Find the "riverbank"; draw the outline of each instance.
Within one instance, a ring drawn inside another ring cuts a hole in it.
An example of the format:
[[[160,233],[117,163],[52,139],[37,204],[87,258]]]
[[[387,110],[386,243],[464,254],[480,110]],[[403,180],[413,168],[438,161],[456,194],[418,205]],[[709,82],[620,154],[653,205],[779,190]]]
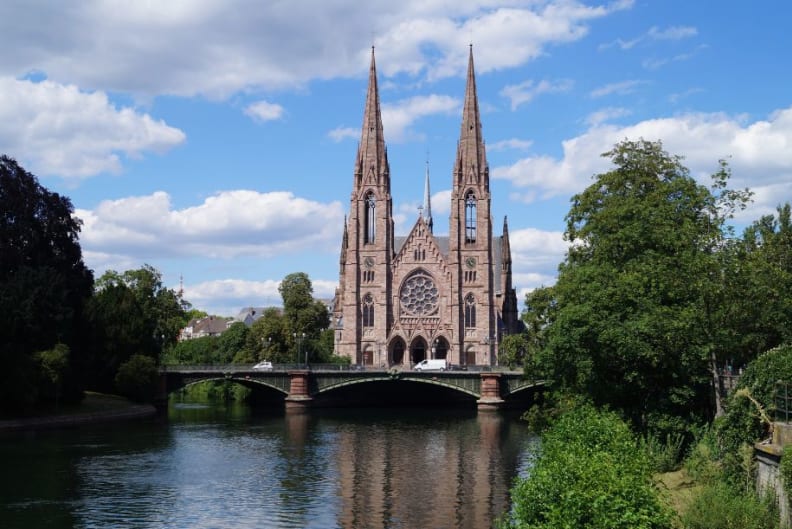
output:
[[[87,392],[83,401],[80,405],[65,406],[54,412],[34,416],[0,421],[0,432],[64,428],[88,424],[93,424],[150,417],[155,415],[157,411],[153,405],[137,404],[118,396]]]

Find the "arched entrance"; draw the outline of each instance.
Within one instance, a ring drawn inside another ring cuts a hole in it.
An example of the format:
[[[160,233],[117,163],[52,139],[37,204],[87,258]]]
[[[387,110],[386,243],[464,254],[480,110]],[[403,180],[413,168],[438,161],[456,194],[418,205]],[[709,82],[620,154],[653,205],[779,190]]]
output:
[[[448,354],[449,347],[449,343],[444,337],[440,336],[433,341],[433,353],[432,357],[438,359],[446,359]]]
[[[474,346],[468,345],[465,351],[465,353],[462,357],[462,365],[476,365],[476,352]]]
[[[371,366],[373,363],[374,354],[373,353],[373,349],[371,344],[366,344],[362,354],[362,364],[364,365]]]
[[[406,347],[403,339],[397,336],[392,342],[390,348],[389,357],[389,361],[390,365],[401,365],[404,360],[404,355]]]
[[[410,359],[413,364],[415,364],[427,358],[427,344],[425,340],[421,337],[416,337],[411,344],[410,349]]]

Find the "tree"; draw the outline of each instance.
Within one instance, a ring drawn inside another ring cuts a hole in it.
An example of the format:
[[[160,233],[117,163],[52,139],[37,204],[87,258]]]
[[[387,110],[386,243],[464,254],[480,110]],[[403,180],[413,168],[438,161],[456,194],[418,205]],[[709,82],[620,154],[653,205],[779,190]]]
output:
[[[330,323],[330,316],[327,307],[320,301],[314,299],[312,284],[307,274],[301,272],[287,275],[282,281],[279,288],[283,301],[283,312],[288,330],[287,340],[290,340],[296,358],[297,348],[307,347],[309,348],[301,350],[310,352],[316,348],[316,342],[319,338],[322,331],[328,328]],[[301,338],[304,333],[305,338]]]
[[[0,371],[0,407],[11,410],[34,404],[38,396],[36,389],[39,368],[35,352],[51,349],[58,343],[66,344],[72,352],[68,359],[73,366],[82,356],[83,307],[92,292],[93,276],[84,264],[78,240],[81,222],[73,216],[73,207],[70,200],[41,186],[36,178],[7,156],[0,156],[0,326],[3,330],[0,340],[0,357],[3,367]],[[73,377],[63,380],[64,396],[76,400],[81,394],[79,381]],[[76,372],[70,368],[67,373]]]
[[[190,304],[181,298],[180,294],[163,286],[161,273],[150,265],[146,264],[139,269],[128,270],[121,274],[113,270],[106,271],[97,281],[96,288],[98,293],[111,286],[124,285],[133,292],[141,309],[149,322],[150,332],[159,349],[158,353],[168,345],[174,345],[177,341],[179,332],[188,321],[187,314]]]
[[[159,374],[154,360],[150,357],[142,355],[133,355],[131,358],[120,366],[114,380],[119,393],[137,402],[152,402],[156,394]]]
[[[289,351],[289,347],[292,342],[289,332],[289,327],[281,309],[274,307],[270,307],[265,309],[261,317],[252,324],[248,338],[247,350],[255,351],[255,360],[268,360],[274,363],[290,363],[295,361],[294,353]]]
[[[622,410],[634,425],[661,433],[684,428],[689,419],[701,420],[710,415],[711,379],[716,358],[710,320],[702,305],[714,302],[716,263],[713,256],[723,240],[724,224],[734,210],[744,206],[750,195],[747,191],[732,191],[725,188],[729,173],[724,164],[716,174],[713,191],[694,182],[679,157],[666,154],[660,142],[624,141],[603,155],[611,159],[615,168],[597,176],[594,183],[572,199],[564,238],[572,244],[553,290],[552,320],[546,331],[547,346],[541,353],[540,363],[548,376],[564,386],[592,396],[596,404],[606,404]]]

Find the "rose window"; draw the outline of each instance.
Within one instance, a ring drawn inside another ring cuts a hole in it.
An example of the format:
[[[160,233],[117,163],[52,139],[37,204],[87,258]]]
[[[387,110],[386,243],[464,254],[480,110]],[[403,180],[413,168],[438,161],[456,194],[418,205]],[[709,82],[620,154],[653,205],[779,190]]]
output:
[[[415,316],[432,314],[437,310],[438,304],[438,290],[432,278],[424,274],[416,274],[407,279],[402,287],[400,296],[401,306],[404,313]]]

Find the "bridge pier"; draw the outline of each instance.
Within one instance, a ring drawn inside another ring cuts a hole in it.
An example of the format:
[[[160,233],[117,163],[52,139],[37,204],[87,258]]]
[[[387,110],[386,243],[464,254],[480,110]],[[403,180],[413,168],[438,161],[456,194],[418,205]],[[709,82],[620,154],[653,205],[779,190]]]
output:
[[[309,383],[309,378],[310,372],[307,370],[301,370],[297,371],[289,371],[288,374],[290,378],[290,387],[288,396],[285,399],[285,407],[287,411],[295,411],[304,410],[310,407],[313,400],[310,394]]]
[[[477,407],[479,411],[496,411],[502,407],[505,402],[501,397],[500,385],[501,373],[493,372],[481,372],[481,396],[477,403]]]

